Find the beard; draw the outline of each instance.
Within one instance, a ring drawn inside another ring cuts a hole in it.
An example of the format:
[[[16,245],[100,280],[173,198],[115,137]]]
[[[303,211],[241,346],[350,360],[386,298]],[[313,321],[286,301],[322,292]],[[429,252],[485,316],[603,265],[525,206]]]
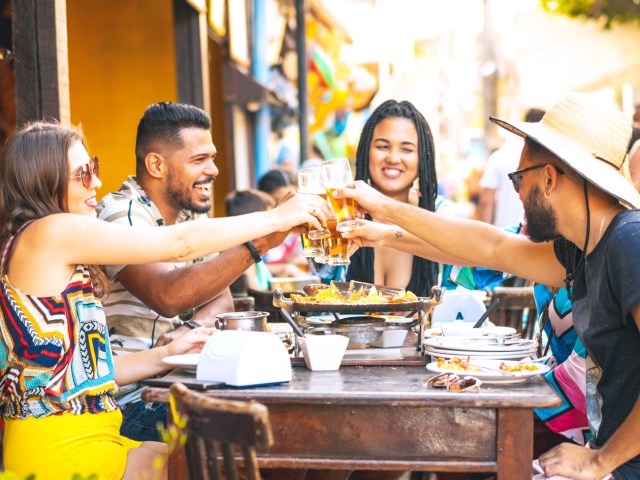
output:
[[[215,178],[211,178],[204,181],[196,182],[190,187],[181,184],[170,171],[168,177],[168,181],[167,192],[170,198],[182,209],[201,214],[205,214],[209,212],[211,208],[211,201],[197,202],[192,198],[192,188],[196,185],[203,183],[211,182],[215,180]]]
[[[531,191],[529,195],[523,203],[525,215],[526,227],[526,234],[529,239],[537,243],[554,240],[560,236],[557,229],[558,223],[557,217],[552,206],[545,202],[545,198],[540,188],[536,185]]]

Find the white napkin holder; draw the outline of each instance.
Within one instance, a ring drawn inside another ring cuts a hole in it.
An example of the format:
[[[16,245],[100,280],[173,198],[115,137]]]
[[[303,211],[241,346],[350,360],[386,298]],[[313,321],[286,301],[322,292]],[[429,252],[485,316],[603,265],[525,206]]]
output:
[[[200,356],[197,367],[196,377],[198,381],[219,381],[231,386],[242,387],[270,384],[276,384],[290,381],[292,376],[291,364],[288,352],[279,337],[275,333],[235,330],[224,330],[213,333],[206,343]]]

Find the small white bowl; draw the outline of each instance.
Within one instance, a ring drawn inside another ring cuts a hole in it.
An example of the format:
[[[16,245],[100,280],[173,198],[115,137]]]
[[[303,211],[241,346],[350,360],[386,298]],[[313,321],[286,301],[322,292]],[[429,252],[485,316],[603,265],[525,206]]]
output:
[[[317,335],[308,335],[298,338],[298,341],[302,351],[306,366],[311,370],[338,370],[349,341],[348,337],[341,335],[328,335],[321,334]]]

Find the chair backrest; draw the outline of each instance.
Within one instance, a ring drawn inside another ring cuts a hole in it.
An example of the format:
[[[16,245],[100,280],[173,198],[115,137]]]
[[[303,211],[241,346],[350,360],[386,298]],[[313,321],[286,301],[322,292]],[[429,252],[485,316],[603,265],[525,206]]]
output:
[[[171,397],[177,413],[181,419],[186,419],[185,431],[187,435],[185,447],[190,479],[195,480],[216,480],[220,479],[235,480],[239,479],[236,460],[241,452],[244,462],[243,478],[259,480],[260,476],[256,454],[256,448],[266,448],[273,444],[273,440],[267,407],[255,402],[242,402],[213,398],[190,390],[182,384],[176,383],[170,387]]]
[[[490,320],[495,324],[499,326],[506,326],[515,328],[521,334],[523,338],[533,338],[534,334],[537,312],[532,286],[527,287],[495,287],[491,295],[491,299],[500,298],[500,302],[490,316]]]
[[[476,292],[469,291],[465,289],[458,289],[454,290],[447,290],[443,292],[443,298],[441,303],[433,308],[431,320],[432,326],[436,326],[440,323],[460,321],[475,323],[482,315],[486,311],[486,307],[483,302],[480,295]]]

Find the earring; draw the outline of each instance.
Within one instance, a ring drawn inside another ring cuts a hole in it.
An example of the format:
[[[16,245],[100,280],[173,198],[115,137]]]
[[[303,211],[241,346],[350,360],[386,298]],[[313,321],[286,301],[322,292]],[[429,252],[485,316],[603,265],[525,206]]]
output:
[[[545,191],[544,196],[547,199],[551,198],[550,197],[549,192],[547,191]]]

